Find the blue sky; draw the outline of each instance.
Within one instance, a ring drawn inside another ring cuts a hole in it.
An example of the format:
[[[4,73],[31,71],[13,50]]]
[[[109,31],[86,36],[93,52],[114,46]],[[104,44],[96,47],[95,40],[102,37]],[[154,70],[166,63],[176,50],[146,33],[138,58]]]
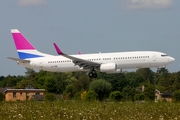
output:
[[[171,72],[175,72],[180,71],[180,46],[180,0],[92,0],[88,1],[80,0],[52,0],[2,0],[0,3],[0,16],[1,14],[0,23],[0,39],[1,43],[0,58],[1,62],[0,67],[1,68],[0,75],[6,76],[9,75],[24,75],[25,71],[26,71],[24,67],[17,65],[17,63],[6,58],[5,56],[18,57],[13,41],[10,29],[16,28],[23,33],[26,37],[39,51],[51,54],[56,55],[53,45],[54,41],[60,46],[62,50],[68,54],[76,54],[79,50],[83,53],[109,52],[126,51],[142,50],[146,51],[151,50],[163,52],[175,58],[175,62],[167,66],[167,69]]]

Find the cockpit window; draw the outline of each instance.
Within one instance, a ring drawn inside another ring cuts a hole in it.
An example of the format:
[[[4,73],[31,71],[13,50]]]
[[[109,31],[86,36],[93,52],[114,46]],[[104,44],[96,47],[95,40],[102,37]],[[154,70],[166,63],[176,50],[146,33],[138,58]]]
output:
[[[169,55],[164,54],[160,56],[164,57]]]

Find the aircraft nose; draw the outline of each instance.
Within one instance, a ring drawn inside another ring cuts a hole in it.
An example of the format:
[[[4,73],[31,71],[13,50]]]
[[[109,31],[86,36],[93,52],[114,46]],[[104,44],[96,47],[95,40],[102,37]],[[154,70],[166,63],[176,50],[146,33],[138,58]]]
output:
[[[175,58],[171,57],[169,57],[169,62],[171,62],[175,61]]]

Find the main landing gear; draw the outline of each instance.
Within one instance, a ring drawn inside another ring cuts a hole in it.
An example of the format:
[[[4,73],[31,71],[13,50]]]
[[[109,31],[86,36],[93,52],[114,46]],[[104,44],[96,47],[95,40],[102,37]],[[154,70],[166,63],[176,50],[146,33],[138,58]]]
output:
[[[88,75],[90,78],[97,78],[97,74],[95,70],[93,70],[89,72]]]

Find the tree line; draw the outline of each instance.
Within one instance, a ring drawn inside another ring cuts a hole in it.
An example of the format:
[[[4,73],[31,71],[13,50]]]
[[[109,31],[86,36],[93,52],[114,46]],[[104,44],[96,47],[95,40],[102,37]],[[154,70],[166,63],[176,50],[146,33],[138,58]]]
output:
[[[113,99],[122,100],[128,100],[132,101],[137,100],[142,100],[146,99],[150,100],[154,100],[155,96],[154,95],[154,90],[157,89],[162,92],[170,92],[179,93],[180,85],[180,71],[171,73],[166,68],[162,68],[155,72],[148,68],[140,69],[135,70],[137,71],[131,72],[125,72],[117,74],[109,74],[98,72],[98,77],[94,79],[88,77],[85,72],[75,72],[61,73],[42,71],[37,72],[31,69],[27,69],[24,76],[10,76],[12,75],[4,76],[0,76],[0,87],[11,87],[19,89],[29,88],[44,89],[49,93],[60,94],[64,95],[64,99],[78,99],[83,98],[83,95],[88,97],[88,99],[95,98],[102,100],[109,97]],[[141,89],[143,85],[146,91],[142,92]]]

